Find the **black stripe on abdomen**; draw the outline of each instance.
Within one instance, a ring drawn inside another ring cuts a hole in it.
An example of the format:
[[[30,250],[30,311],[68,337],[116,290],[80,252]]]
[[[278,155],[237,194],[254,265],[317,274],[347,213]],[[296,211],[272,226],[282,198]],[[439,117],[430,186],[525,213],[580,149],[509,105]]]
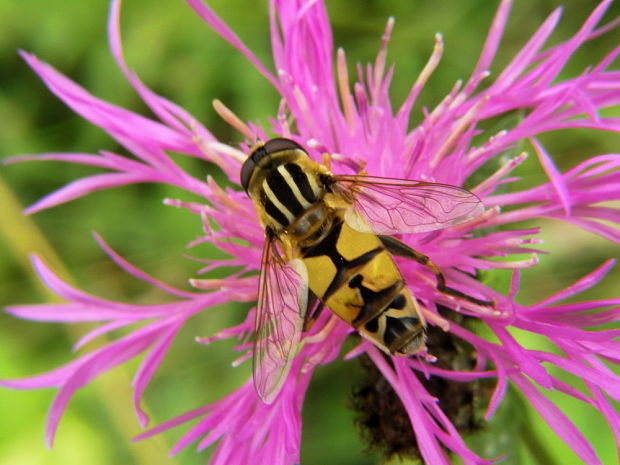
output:
[[[406,302],[393,295],[402,287],[402,281],[398,280],[391,285],[383,289],[376,291],[370,290],[363,285],[363,276],[359,273],[349,280],[348,284],[350,288],[358,288],[364,302],[358,314],[352,322],[352,325],[357,328],[361,324],[366,322],[386,309],[390,304],[390,300],[386,300],[391,298],[392,303],[403,304]]]
[[[336,246],[343,224],[342,220],[337,219],[333,224],[331,228],[322,240],[310,247],[301,249],[304,258],[323,256],[329,257],[336,269],[336,274],[323,295],[318,297],[325,301],[346,282],[347,278],[350,274],[352,269],[359,268],[368,263],[377,255],[383,251],[384,247],[379,247],[370,250],[351,260],[345,259],[338,251]]]

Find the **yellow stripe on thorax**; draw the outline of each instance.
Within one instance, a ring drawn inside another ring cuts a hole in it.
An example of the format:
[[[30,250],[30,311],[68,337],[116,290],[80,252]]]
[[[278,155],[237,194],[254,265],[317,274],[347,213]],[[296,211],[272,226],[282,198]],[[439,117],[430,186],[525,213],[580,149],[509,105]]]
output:
[[[287,219],[289,223],[293,222],[295,217],[278,199],[274,193],[269,186],[266,180],[262,183],[262,188],[268,198],[274,205]]]
[[[301,192],[297,184],[292,177],[285,167],[286,166],[281,165],[276,169],[281,175],[292,191],[294,196],[302,206],[305,209],[309,208],[311,205],[304,197]]]

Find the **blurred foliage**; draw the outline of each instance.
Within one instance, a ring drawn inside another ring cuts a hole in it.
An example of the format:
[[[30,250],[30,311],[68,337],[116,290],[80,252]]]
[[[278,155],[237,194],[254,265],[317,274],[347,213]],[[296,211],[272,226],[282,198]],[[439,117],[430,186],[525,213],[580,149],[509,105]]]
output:
[[[28,265],[28,253],[36,251],[65,276],[93,294],[134,302],[157,302],[166,297],[116,268],[94,242],[90,231],[95,231],[128,260],[168,283],[184,288],[200,266],[197,262],[183,258],[187,243],[202,232],[198,219],[184,211],[162,206],[162,197],[192,200],[191,195],[166,186],[140,185],[101,192],[25,219],[18,210],[68,182],[95,171],[88,167],[38,162],[1,167],[0,305],[40,302],[50,299]],[[113,63],[106,41],[107,0],[67,0],[51,4],[42,0],[0,0],[0,157],[24,153],[122,150],[101,130],[86,123],[53,97],[17,55],[18,48],[35,53],[97,96],[143,114],[150,114]],[[210,102],[217,97],[244,119],[265,122],[277,110],[278,96],[242,56],[217,36],[181,1],[126,0],[122,16],[126,59],[150,88],[185,107],[223,141],[235,143],[241,139],[214,112]],[[53,451],[45,450],[43,432],[52,391],[27,392],[0,390],[0,464],[206,464],[207,454],[187,450],[170,460],[165,455],[182,429],[142,443],[129,443],[129,438],[141,432],[130,405],[129,380],[137,363],[102,376],[91,386],[78,393],[63,418]],[[412,0],[355,2],[336,0],[328,2],[336,44],[345,48],[349,63],[373,61],[388,15],[397,18],[388,60],[397,64],[392,91],[395,102],[400,103],[432,50],[434,33],[443,32],[445,55],[416,108],[435,105],[459,79],[466,79],[473,69],[495,10],[495,3],[487,0]],[[248,306],[230,304],[196,318],[195,324],[181,332],[147,393],[146,401],[156,423],[213,400],[241,384],[249,374],[249,368],[230,369],[232,343],[224,342],[204,348],[194,342],[194,336],[207,335],[241,320]],[[382,459],[364,454],[345,407],[355,373],[352,363],[338,362],[319,370],[308,395],[302,446],[302,463],[375,464]],[[562,288],[619,251],[600,238],[557,223],[542,224],[547,254],[536,269],[523,271],[521,302],[530,303]],[[67,327],[21,321],[0,313],[0,377],[24,376],[47,370],[72,359],[70,347],[89,326]],[[521,452],[507,463],[540,465],[526,440],[510,436],[529,429],[557,463],[575,463],[576,458],[531,409],[508,403],[504,408],[514,415],[498,414],[490,434],[478,436],[479,449],[493,455],[495,440]],[[214,0],[209,3],[266,65],[271,65],[266,1],[249,11],[247,0]],[[514,7],[494,69],[495,76],[559,2],[555,0],[521,0]],[[591,155],[616,151],[619,138],[591,131],[572,131],[571,136],[545,135],[540,138],[563,170]],[[594,443],[604,463],[614,463],[613,439],[593,410],[550,393]],[[595,3],[591,0],[572,0],[552,41],[556,42],[575,32]],[[578,73],[603,51],[617,46],[617,35],[611,34],[589,44],[569,65],[569,72]],[[582,297],[617,297],[618,270],[604,283]],[[526,183],[539,183],[544,175],[534,156],[519,170]],[[203,258],[218,252],[204,244],[190,253]],[[185,160],[188,169],[203,176],[208,168]],[[509,275],[489,277],[505,288]],[[527,341],[545,347],[546,341]]]

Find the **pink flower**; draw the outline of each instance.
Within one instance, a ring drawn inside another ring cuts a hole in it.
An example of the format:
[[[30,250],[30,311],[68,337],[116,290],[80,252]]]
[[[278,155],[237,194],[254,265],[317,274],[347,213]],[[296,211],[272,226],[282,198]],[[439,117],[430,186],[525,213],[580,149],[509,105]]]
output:
[[[375,65],[359,66],[357,80],[351,88],[343,49],[334,54],[330,26],[322,0],[270,1],[271,36],[275,73],[270,72],[207,6],[198,0],[186,0],[204,21],[248,58],[281,95],[281,106],[269,129],[243,122],[218,101],[215,109],[246,139],[238,148],[222,143],[186,111],[147,88],[128,68],[122,56],[118,26],[120,1],[113,2],[108,30],[114,57],[128,80],[156,116],[157,121],[101,101],[31,54],[22,55],[53,93],[84,118],[103,129],[135,156],[131,158],[106,151],[95,154],[54,153],[16,158],[12,160],[57,160],[105,168],[104,172],[75,181],[33,204],[27,214],[49,208],[101,189],[142,182],[166,183],[203,196],[205,204],[165,200],[204,218],[203,241],[213,242],[233,258],[210,261],[204,270],[237,265],[244,271],[220,280],[194,279],[194,293],[172,288],[132,266],[97,237],[102,247],[121,268],[170,294],[176,300],[155,306],[114,302],[85,293],[60,280],[38,257],[32,260],[44,283],[66,302],[9,307],[9,314],[38,321],[102,323],[79,341],[78,347],[116,328],[135,327],[127,335],[50,372],[24,379],[2,380],[2,386],[21,389],[58,387],[47,425],[47,442],[51,445],[62,413],[75,392],[100,374],[140,354],[146,354],[134,378],[134,406],[143,427],[149,422],[140,405],[141,397],[178,332],[188,318],[226,301],[255,302],[258,278],[245,272],[259,270],[263,235],[251,202],[243,191],[221,188],[211,177],[204,181],[187,174],[167,153],[178,152],[217,164],[234,183],[251,144],[258,138],[288,137],[303,145],[316,161],[323,151],[334,154],[334,172],[352,173],[363,158],[371,175],[425,180],[461,186],[488,165],[496,168],[472,189],[483,201],[488,210],[474,221],[439,231],[403,237],[403,241],[432,258],[451,285],[469,296],[496,301],[495,309],[440,294],[429,271],[415,263],[398,260],[413,293],[423,303],[432,334],[443,335],[474,349],[475,361],[467,369],[445,366],[439,346],[429,345],[429,358],[387,358],[368,342],[361,342],[345,359],[366,353],[400,399],[410,420],[420,454],[428,465],[450,464],[447,448],[468,464],[489,463],[467,447],[450,416],[429,390],[430,380],[443,379],[455,383],[486,379],[496,380],[485,416],[490,419],[502,400],[509,382],[516,386],[562,440],[587,464],[601,464],[592,446],[562,411],[543,394],[549,390],[558,391],[597,408],[620,443],[620,418],[609,399],[620,401],[620,379],[608,366],[620,363],[619,329],[595,329],[620,320],[620,298],[594,301],[580,300],[574,296],[600,282],[615,261],[607,261],[569,287],[529,306],[518,302],[519,270],[537,266],[539,228],[522,229],[516,222],[550,218],[569,223],[619,244],[620,209],[604,203],[620,199],[620,155],[595,155],[562,173],[539,139],[541,134],[562,129],[586,128],[619,132],[620,119],[599,111],[620,104],[620,72],[608,69],[620,51],[619,46],[573,78],[564,75],[565,64],[582,44],[615,27],[620,21],[599,25],[611,1],[602,1],[572,38],[544,48],[560,17],[560,8],[551,14],[496,79],[487,76],[505,27],[511,2],[502,0],[472,77],[456,86],[437,107],[423,111],[421,124],[410,129],[412,107],[440,60],[444,43],[438,34],[432,54],[402,104],[393,107],[388,94],[393,67],[385,68],[387,44],[394,22],[390,18]],[[197,422],[173,448],[173,454],[197,440],[199,450],[218,442],[211,463],[298,464],[304,395],[315,368],[335,360],[352,329],[326,311],[305,338],[280,393],[271,405],[262,404],[250,382],[217,402],[195,410],[145,432],[143,438],[196,418]],[[522,187],[511,173],[527,157],[524,153],[506,160],[502,155],[522,141],[529,141],[549,181],[534,187]],[[239,338],[242,362],[250,356],[255,315],[252,309],[243,323],[199,341],[211,345],[221,339]],[[512,283],[506,296],[475,278],[479,270],[512,270]],[[549,352],[525,347],[508,331],[512,328],[542,336],[556,348]],[[485,121],[519,110],[524,117],[497,133],[481,130]],[[550,366],[582,379],[586,393],[558,378]],[[466,322],[476,319],[494,336],[486,339]],[[528,254],[528,258],[507,258],[517,254]]]

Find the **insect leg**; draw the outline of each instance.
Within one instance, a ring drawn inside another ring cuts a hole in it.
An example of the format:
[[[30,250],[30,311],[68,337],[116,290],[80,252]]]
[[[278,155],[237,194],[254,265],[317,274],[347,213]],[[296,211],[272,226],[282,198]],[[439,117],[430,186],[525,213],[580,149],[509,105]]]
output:
[[[357,161],[358,162],[352,161],[346,164],[357,170],[356,176],[367,176],[368,174],[365,169],[366,167],[366,160],[362,158],[358,158]],[[327,170],[331,172],[332,162],[332,154],[326,152],[322,154],[322,164]]]
[[[324,307],[324,304],[312,291],[308,290],[308,304],[307,308],[310,310],[306,314],[302,331],[305,332],[309,331],[318,319]]]
[[[330,154],[326,152],[322,154],[322,164],[326,167],[328,171],[331,171],[331,154]]]
[[[419,263],[425,266],[435,275],[437,282],[437,289],[444,294],[463,299],[478,305],[495,307],[495,303],[492,301],[478,299],[467,295],[458,290],[447,286],[445,278],[438,266],[431,261],[429,257],[413,249],[399,240],[390,236],[380,235],[378,237],[389,252],[395,255],[414,260]]]

